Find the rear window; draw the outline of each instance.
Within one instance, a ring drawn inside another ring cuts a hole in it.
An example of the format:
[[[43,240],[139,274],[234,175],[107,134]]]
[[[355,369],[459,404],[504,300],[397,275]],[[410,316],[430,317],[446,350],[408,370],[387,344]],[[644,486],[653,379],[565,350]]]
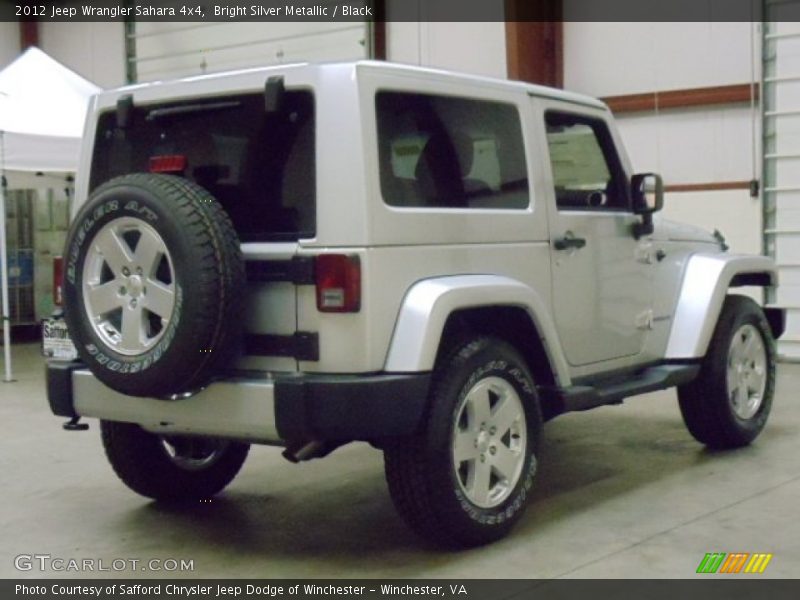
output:
[[[100,115],[97,129],[90,185],[92,189],[115,176],[148,171],[153,157],[181,155],[186,157],[184,176],[210,191],[228,212],[242,241],[277,241],[313,237],[315,230],[315,135],[313,95],[308,91],[286,91],[280,112],[266,113],[263,93],[204,99],[200,101],[134,107],[129,125],[125,130],[117,129],[115,110]]]
[[[523,209],[530,205],[526,161],[520,119],[516,107],[508,104],[453,97],[394,92],[379,92],[376,97],[381,189],[386,204],[402,207]]]

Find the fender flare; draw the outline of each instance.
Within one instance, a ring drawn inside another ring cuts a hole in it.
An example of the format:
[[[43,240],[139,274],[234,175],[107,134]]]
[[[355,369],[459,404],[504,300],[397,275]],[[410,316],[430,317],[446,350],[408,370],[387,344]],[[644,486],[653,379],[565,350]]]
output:
[[[527,312],[540,336],[558,385],[564,386],[569,385],[570,379],[566,360],[561,351],[556,330],[545,303],[536,291],[523,283],[509,277],[492,275],[463,275],[428,279],[417,282],[408,291],[403,300],[392,337],[385,365],[385,372],[410,372],[429,371],[433,369],[443,330],[449,316],[455,311],[462,309],[494,306],[519,307]]]
[[[729,288],[740,284],[767,285],[772,286],[777,285],[777,267],[772,259],[764,256],[748,255],[708,254],[697,253],[689,258],[686,266],[667,344],[666,359],[688,359],[701,358],[705,355]],[[741,277],[750,275],[766,277]]]

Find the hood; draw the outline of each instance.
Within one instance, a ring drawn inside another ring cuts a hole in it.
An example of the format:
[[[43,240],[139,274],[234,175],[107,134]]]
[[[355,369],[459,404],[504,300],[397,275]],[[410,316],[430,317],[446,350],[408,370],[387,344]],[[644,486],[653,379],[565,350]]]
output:
[[[671,241],[688,242],[698,242],[719,245],[720,241],[715,235],[702,228],[689,224],[673,221],[666,219],[661,219],[658,226],[665,238]]]

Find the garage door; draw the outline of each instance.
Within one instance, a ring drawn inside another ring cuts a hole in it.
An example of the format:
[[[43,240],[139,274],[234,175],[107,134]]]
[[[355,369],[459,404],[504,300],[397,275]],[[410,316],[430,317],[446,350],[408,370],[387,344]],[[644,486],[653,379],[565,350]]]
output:
[[[766,14],[763,39],[763,75],[762,96],[764,168],[764,251],[776,259],[780,272],[780,286],[767,297],[767,303],[787,309],[787,330],[778,345],[779,355],[785,360],[800,360],[800,22],[776,22],[781,15],[775,12],[789,3],[766,2],[765,6]],[[800,8],[795,1],[794,9]]]
[[[130,82],[145,82],[243,68],[295,62],[351,60],[372,57],[372,36],[371,25],[363,22],[335,23],[318,22],[295,23],[239,23],[178,23],[132,22],[127,25],[126,39],[128,78]]]

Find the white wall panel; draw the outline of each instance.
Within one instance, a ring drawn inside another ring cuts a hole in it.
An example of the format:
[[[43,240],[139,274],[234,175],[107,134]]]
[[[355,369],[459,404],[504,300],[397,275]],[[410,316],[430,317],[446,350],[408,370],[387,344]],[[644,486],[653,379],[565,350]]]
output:
[[[717,229],[725,236],[731,252],[761,254],[761,235],[760,231],[761,215],[761,205],[758,199],[751,198],[747,190],[732,190],[728,191],[668,193],[665,198],[663,217],[695,225],[710,231]]]
[[[258,22],[233,22],[194,24],[190,23],[163,23],[144,22],[136,24],[136,68],[139,81],[148,81],[242,68],[307,61],[333,61],[365,58],[368,54],[368,30],[364,23],[295,22],[280,23]]]
[[[505,23],[499,22],[484,23],[424,22],[387,23],[387,58],[392,61],[440,68],[506,79],[507,72],[505,30]]]
[[[619,95],[654,90],[656,79],[653,68],[655,61],[651,24],[642,23],[565,22],[563,35],[564,41],[564,83],[566,89],[597,96]]]
[[[743,83],[751,79],[751,23],[708,23],[613,23],[567,22],[564,26],[565,88],[597,96],[609,96],[667,90]]]
[[[124,27],[122,23],[106,22],[40,22],[40,45],[43,50],[57,60],[99,86],[105,88],[116,87],[125,84],[125,64]]]
[[[16,58],[20,51],[20,43],[19,24],[15,22],[0,22],[0,70]]]
[[[236,68],[301,61],[346,60],[367,57],[366,29],[359,24],[303,23],[155,23],[143,22],[138,24],[136,41],[140,81],[174,77]],[[387,23],[387,53],[390,60],[504,78],[506,74],[505,23],[412,23]],[[106,88],[121,85],[125,82],[124,26],[120,23],[44,23],[40,24],[41,45],[44,50],[83,76]],[[18,24],[0,22],[0,60],[10,61],[18,53]]]
[[[652,113],[639,113],[623,114],[616,119],[634,168],[638,171],[653,171],[661,173],[666,183],[699,183],[750,180],[753,176],[752,124],[753,115],[749,107],[724,107],[716,109],[664,111],[655,118]]]
[[[397,62],[417,65],[421,64],[421,42],[423,23],[415,22],[391,22],[386,24],[386,48],[387,58],[393,62]]]

